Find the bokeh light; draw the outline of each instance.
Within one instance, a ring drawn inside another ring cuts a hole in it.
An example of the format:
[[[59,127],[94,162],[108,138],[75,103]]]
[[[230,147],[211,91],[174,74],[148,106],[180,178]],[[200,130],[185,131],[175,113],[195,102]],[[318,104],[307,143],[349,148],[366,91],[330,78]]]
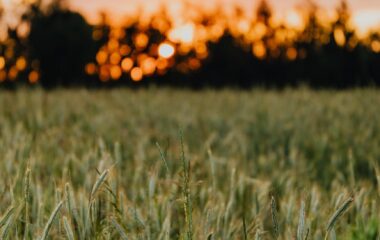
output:
[[[39,78],[39,73],[36,71],[34,70],[30,72],[28,76],[28,79],[31,84],[34,84],[38,82]]]
[[[266,56],[267,52],[266,48],[263,42],[259,41],[261,42],[258,42],[254,44],[252,49],[253,53],[257,58],[262,59]]]
[[[175,53],[175,49],[173,45],[169,43],[163,43],[159,45],[158,50],[159,56],[165,58],[171,58]]]
[[[99,64],[103,64],[106,63],[108,56],[107,52],[102,50],[98,52],[96,56],[96,59]]]
[[[5,61],[4,57],[1,56],[0,59],[0,70],[2,70],[5,66]]]
[[[25,69],[27,66],[27,62],[25,58],[26,57],[22,57],[18,58],[16,62],[16,66],[19,71],[21,71],[25,70]]]
[[[97,68],[95,64],[93,63],[90,63],[86,64],[85,68],[85,72],[89,75],[94,75],[96,72]]]
[[[374,52],[379,53],[380,53],[380,42],[379,40],[375,40],[377,41],[373,41],[371,44],[371,47]]]
[[[19,72],[15,66],[12,66],[9,71],[8,74],[9,80],[14,81],[17,77],[19,73]]]
[[[144,33],[140,33],[136,35],[135,40],[135,44],[138,49],[144,49],[148,44],[149,40],[148,36]]]
[[[156,62],[154,58],[150,57],[148,57],[143,61],[141,65],[142,71],[144,75],[149,75],[147,76],[154,74],[154,73],[156,69]]]
[[[137,82],[142,80],[143,76],[143,70],[142,72],[141,68],[137,67],[134,67],[131,71],[130,75],[132,80]]]
[[[114,80],[118,80],[121,76],[122,75],[122,71],[120,67],[117,65],[113,65],[115,66],[111,66],[110,71],[111,78]]]
[[[121,64],[121,66],[123,70],[123,71],[128,72],[132,69],[133,65],[134,64],[132,59],[130,58],[124,58]]]
[[[0,82],[4,82],[7,78],[7,72],[4,70],[0,70]]]

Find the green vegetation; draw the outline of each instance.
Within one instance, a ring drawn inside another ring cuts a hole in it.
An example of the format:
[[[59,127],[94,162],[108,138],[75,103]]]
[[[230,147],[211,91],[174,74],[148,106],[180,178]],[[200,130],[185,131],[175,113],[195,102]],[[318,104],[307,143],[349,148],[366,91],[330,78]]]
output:
[[[93,91],[79,90],[59,90],[48,92],[36,89],[0,93],[0,169],[0,239],[235,239],[380,239],[380,163],[380,93],[376,90],[355,90],[339,92],[330,91],[288,90],[280,92],[259,90],[243,92],[229,90],[192,92],[166,89]]]

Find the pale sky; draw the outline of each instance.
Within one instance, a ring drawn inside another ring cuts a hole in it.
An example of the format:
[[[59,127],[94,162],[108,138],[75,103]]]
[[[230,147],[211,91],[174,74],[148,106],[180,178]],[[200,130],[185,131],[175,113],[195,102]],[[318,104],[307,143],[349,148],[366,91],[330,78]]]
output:
[[[142,11],[146,13],[153,13],[163,2],[172,8],[177,14],[181,14],[181,10],[177,10],[184,1],[206,8],[211,8],[223,6],[226,10],[233,9],[231,6],[239,4],[252,13],[254,13],[255,8],[260,0],[67,0],[72,9],[79,11],[84,14],[90,23],[96,23],[99,18],[99,13],[102,11],[108,13],[112,22],[119,23],[128,16],[138,11]],[[352,13],[352,22],[360,34],[365,34],[368,30],[373,29],[380,30],[380,0],[348,0],[349,6]],[[305,6],[306,0],[267,0],[273,7],[277,19],[284,19],[291,15],[301,6]],[[23,11],[15,6],[7,11],[13,3],[23,1],[21,0],[0,0],[5,8],[3,19],[5,19],[8,24],[13,25],[17,24],[11,15],[15,12]],[[340,0],[314,0],[326,14],[331,13],[335,8],[339,4]],[[42,0],[45,2],[50,0]]]
[[[98,18],[98,14],[100,11],[104,11],[110,14],[112,22],[120,22],[124,18],[138,9],[143,9],[144,11],[151,12],[155,10],[160,4],[163,1],[170,5],[175,5],[182,1],[180,0],[68,0],[73,9],[83,12],[90,22],[95,22]],[[353,22],[360,32],[363,32],[373,28],[380,29],[380,0],[348,0],[349,6],[352,12],[353,18]],[[220,6],[222,3],[226,8],[237,3],[241,4],[247,9],[252,9],[254,10],[259,0],[188,0],[188,1],[196,4],[200,4],[204,7]],[[269,0],[269,3],[274,7],[275,13],[280,18],[285,17],[288,13],[305,4],[306,0]],[[339,4],[340,0],[316,0],[315,2],[324,10],[327,12],[332,10]]]

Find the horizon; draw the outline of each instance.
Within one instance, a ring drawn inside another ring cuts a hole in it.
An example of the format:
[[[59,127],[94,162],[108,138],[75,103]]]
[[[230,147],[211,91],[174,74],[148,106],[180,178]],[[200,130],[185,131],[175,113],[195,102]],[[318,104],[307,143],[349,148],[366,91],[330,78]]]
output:
[[[66,0],[69,9],[76,11],[83,15],[90,24],[97,24],[100,20],[100,13],[105,13],[109,16],[110,24],[114,26],[118,26],[122,24],[130,17],[140,14],[144,17],[154,15],[163,6],[171,12],[172,18],[181,25],[189,21],[183,18],[183,8],[184,4],[189,4],[190,2],[185,0],[178,1],[174,0],[129,0],[129,4],[125,4],[124,0],[82,0],[78,1],[70,0]],[[365,0],[361,1],[353,0],[347,0],[348,6],[351,13],[351,18],[350,23],[355,30],[359,37],[364,37],[371,31],[380,31],[380,1],[372,0]],[[285,23],[288,27],[302,28],[304,23],[303,12],[307,5],[308,0],[289,0],[285,1],[275,0],[268,0],[269,5],[273,8],[273,20],[277,23]],[[222,4],[224,12],[228,13],[232,11],[235,6],[240,6],[244,9],[247,16],[252,17],[260,0],[210,0],[205,3],[198,0],[191,2],[192,6],[199,9],[199,11],[209,11],[214,9]],[[24,9],[16,4],[21,4],[21,0],[0,0],[0,3],[4,10],[2,18],[3,26],[8,26],[15,27],[19,18],[13,16],[20,16]],[[342,0],[335,0],[331,1],[325,0],[313,1],[318,5],[320,18],[326,22],[334,19],[334,11]],[[2,36],[6,35],[6,29],[3,27],[0,32]],[[47,2],[50,0],[42,0],[42,2]],[[28,0],[32,2],[36,0]]]

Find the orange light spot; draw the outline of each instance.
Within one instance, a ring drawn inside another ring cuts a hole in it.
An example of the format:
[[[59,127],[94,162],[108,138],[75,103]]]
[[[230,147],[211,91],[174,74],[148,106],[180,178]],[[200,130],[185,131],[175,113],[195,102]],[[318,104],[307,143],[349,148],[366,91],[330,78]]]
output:
[[[186,55],[187,54],[192,50],[192,46],[187,44],[182,44],[178,49],[178,53],[182,55]]]
[[[126,56],[127,55],[131,52],[131,48],[127,45],[122,45],[119,50],[119,51],[122,56]]]
[[[93,63],[90,63],[86,64],[85,68],[85,72],[89,75],[91,75],[95,74],[97,69],[95,64]]]
[[[254,44],[252,48],[253,53],[257,58],[261,59],[265,58],[266,54],[266,48],[262,41],[259,42]]]
[[[102,82],[106,82],[109,81],[110,77],[109,68],[107,65],[104,65],[100,67],[100,72],[99,77]]]
[[[168,61],[165,59],[159,58],[161,59],[158,59],[156,63],[157,69],[161,70],[165,70],[168,66]]]
[[[115,65],[110,68],[110,73],[111,77],[113,80],[117,80],[120,79],[120,78],[122,74],[121,68],[117,65]]]
[[[30,28],[29,23],[23,21],[23,22],[20,23],[17,28],[17,35],[22,38],[26,38],[28,35],[30,31]]]
[[[143,33],[140,33],[136,35],[135,40],[135,44],[138,49],[142,49],[146,47],[148,45],[149,39],[147,35]]]
[[[16,67],[14,66],[12,66],[9,71],[8,74],[9,79],[12,81],[16,79],[18,75],[18,71]]]
[[[195,48],[196,54],[198,58],[203,59],[207,58],[208,54],[208,52],[206,44],[197,44]]]
[[[157,55],[158,49],[158,45],[156,44],[151,44],[149,48],[148,54],[151,56],[153,56]]]
[[[149,57],[147,54],[143,53],[141,55],[140,53],[137,57],[137,61],[138,65],[140,65],[141,66],[143,61]]]
[[[158,53],[160,57],[167,58],[171,58],[175,53],[175,49],[173,45],[169,43],[161,43],[158,48]]]
[[[132,80],[138,82],[136,81],[141,81],[143,77],[143,73],[141,69],[142,68],[136,67],[134,67],[131,71],[130,75]]]
[[[237,30],[238,30],[240,34],[243,34],[248,32],[250,27],[250,22],[246,19],[242,19],[238,22],[237,26]]]
[[[27,66],[27,62],[25,58],[26,57],[22,57],[18,58],[16,62],[16,66],[19,71],[21,71],[25,70],[26,66]]]
[[[154,74],[154,73],[156,69],[156,62],[154,58],[150,57],[149,57],[143,61],[141,67],[144,75],[150,75]]]
[[[115,65],[120,63],[121,59],[121,57],[118,52],[115,52],[111,54],[110,59],[110,63]]]
[[[119,42],[115,39],[111,39],[110,41],[109,39],[108,46],[109,51],[113,52],[114,51],[119,47]]]
[[[7,76],[7,74],[5,70],[1,70],[0,73],[0,82],[2,82],[6,80]]]
[[[5,60],[5,58],[1,56],[0,59],[0,70],[4,68],[6,63]]]
[[[336,42],[338,46],[344,46],[346,42],[346,38],[344,32],[341,28],[338,28],[334,30],[334,36],[335,42]]]
[[[220,25],[221,24],[217,24],[213,26],[210,30],[210,40],[215,42],[216,41],[222,36],[225,30],[224,26]]]
[[[260,39],[265,36],[266,32],[267,34],[267,29],[266,25],[260,22],[256,24],[253,29],[253,35],[257,36],[256,37],[256,39]]]
[[[33,70],[33,71],[30,72],[28,76],[29,83],[33,84],[37,83],[40,77],[38,71]]]
[[[293,47],[289,48],[288,47],[286,54],[288,59],[293,61],[294,60],[297,58],[297,50]]]
[[[134,64],[132,59],[130,58],[124,58],[122,61],[121,66],[123,71],[126,72],[130,71],[132,68]]]
[[[195,58],[191,58],[189,61],[189,63],[188,63],[191,70],[196,70],[200,68],[201,67],[201,63],[199,59]]]
[[[279,30],[275,32],[275,38],[278,45],[278,43],[282,43],[286,42],[287,35],[287,31]]]
[[[380,42],[379,40],[375,40],[377,41],[373,41],[371,44],[371,47],[374,52],[379,53],[380,53]]]
[[[170,27],[169,23],[166,20],[162,18],[154,18],[152,22],[152,27],[155,29],[159,30],[161,32],[166,32]]]
[[[125,31],[121,28],[113,28],[110,33],[110,36],[113,38],[120,39],[124,37],[125,35]]]
[[[101,65],[105,63],[106,63],[108,57],[108,53],[105,51],[102,50],[98,52],[96,56],[96,58],[97,62]]]

